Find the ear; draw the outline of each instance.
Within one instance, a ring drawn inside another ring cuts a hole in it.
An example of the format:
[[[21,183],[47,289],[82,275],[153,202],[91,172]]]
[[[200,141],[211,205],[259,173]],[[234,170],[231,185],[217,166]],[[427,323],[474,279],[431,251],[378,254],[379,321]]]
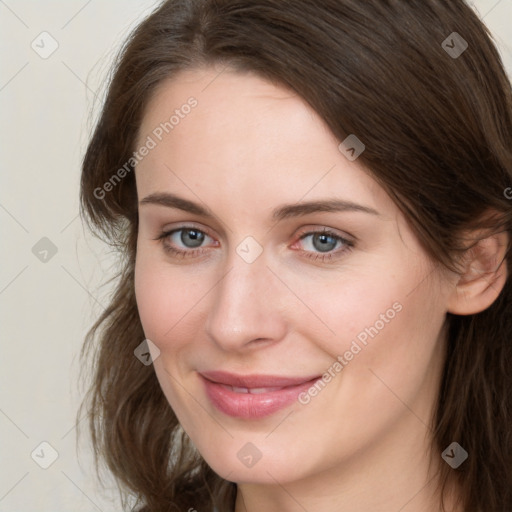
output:
[[[507,280],[507,267],[505,258],[509,241],[508,233],[504,231],[482,239],[475,245],[466,251],[462,259],[463,269],[448,302],[447,312],[458,315],[469,315],[479,313],[490,307],[500,294]]]

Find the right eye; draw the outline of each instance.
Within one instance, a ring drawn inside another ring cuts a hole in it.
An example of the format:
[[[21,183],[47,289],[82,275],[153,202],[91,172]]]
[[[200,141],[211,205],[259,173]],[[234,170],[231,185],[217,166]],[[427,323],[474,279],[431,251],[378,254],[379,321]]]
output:
[[[187,257],[194,257],[204,252],[201,246],[206,239],[214,240],[203,231],[193,226],[183,226],[183,227],[167,231],[164,231],[155,239],[160,241],[165,251],[176,256]]]

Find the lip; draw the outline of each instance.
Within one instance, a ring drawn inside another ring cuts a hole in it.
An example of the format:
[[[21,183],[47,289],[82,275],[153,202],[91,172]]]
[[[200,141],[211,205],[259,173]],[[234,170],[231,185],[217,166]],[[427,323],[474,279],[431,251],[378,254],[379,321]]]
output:
[[[272,375],[237,375],[221,371],[199,372],[205,387],[206,394],[214,406],[223,413],[233,417],[249,419],[256,419],[268,416],[296,402],[298,395],[311,387],[315,381],[322,377],[318,375],[302,377],[287,377]],[[237,392],[231,388],[238,388]],[[248,392],[241,389],[246,388]]]

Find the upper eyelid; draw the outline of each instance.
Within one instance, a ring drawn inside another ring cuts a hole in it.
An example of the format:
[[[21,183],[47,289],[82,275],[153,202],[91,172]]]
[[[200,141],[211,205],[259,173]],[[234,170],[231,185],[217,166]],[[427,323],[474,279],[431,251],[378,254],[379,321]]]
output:
[[[315,229],[310,227],[302,228],[298,231],[298,235],[297,236],[301,237],[305,235],[312,234],[321,234],[323,233],[346,239],[355,239],[355,237],[347,233],[340,233],[338,229],[322,226]]]
[[[216,237],[211,234],[209,230],[205,228],[196,226],[192,222],[191,224],[181,225],[177,227],[161,228],[160,233],[169,235],[181,231],[194,229],[203,233],[207,235],[211,238],[215,239]]]
[[[169,237],[181,231],[196,230],[203,233],[210,238],[216,242],[216,238],[209,233],[205,229],[189,225],[191,226],[184,226],[168,229],[162,229],[161,233],[157,237],[156,239],[165,238]]]

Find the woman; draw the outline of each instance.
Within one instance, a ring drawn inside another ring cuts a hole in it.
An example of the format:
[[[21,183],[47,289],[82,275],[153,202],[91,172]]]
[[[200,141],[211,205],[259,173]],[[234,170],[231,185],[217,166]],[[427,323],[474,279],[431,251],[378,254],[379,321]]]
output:
[[[382,1],[328,0],[169,0],[138,26],[120,54],[97,127],[85,153],[81,186],[82,210],[91,227],[120,250],[122,266],[112,302],[90,331],[83,353],[92,355],[94,378],[87,401],[95,451],[144,511],[198,510],[239,511],[503,511],[512,508],[512,343],[510,255],[512,160],[512,88],[487,30],[463,0]]]

